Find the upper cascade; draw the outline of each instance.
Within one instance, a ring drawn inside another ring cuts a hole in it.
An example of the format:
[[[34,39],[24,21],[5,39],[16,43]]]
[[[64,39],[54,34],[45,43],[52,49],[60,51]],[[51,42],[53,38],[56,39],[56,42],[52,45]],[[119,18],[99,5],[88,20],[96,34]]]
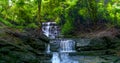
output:
[[[45,35],[51,39],[54,39],[58,37],[60,33],[60,29],[57,25],[56,22],[45,22],[43,23],[42,24],[42,30]]]

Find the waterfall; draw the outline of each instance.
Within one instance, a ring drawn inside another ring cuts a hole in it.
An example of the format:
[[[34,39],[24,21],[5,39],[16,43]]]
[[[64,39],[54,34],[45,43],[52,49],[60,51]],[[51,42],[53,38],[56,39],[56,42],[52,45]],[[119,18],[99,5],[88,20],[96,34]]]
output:
[[[43,34],[45,34],[48,38],[49,36],[50,32],[49,34],[50,26],[50,22],[46,23],[42,23],[42,28]]]
[[[59,29],[55,22],[44,22],[46,23],[42,23],[42,30],[45,35],[51,39],[55,39],[59,34]]]
[[[75,42],[72,40],[61,40],[60,45],[60,52],[75,52],[74,47],[75,49],[74,45],[75,47]]]
[[[68,53],[62,53],[60,56],[61,60],[61,63],[80,63],[78,61],[72,60]]]
[[[60,63],[60,60],[59,53],[55,52],[53,52],[52,63]]]
[[[50,38],[50,39],[54,39],[59,35],[58,26],[57,27],[55,22],[44,22],[46,23],[42,23],[42,28],[43,34]],[[46,52],[49,53],[50,53],[50,43],[49,45],[48,43]]]
[[[46,23],[42,23],[42,30],[45,35],[52,40],[49,42],[54,43],[55,42],[59,43],[59,52],[52,52],[53,56],[52,57],[51,61],[53,62],[51,63],[79,63],[76,61],[72,61],[74,60],[70,59],[69,53],[75,52],[75,41],[68,39],[62,39],[62,38],[58,40],[59,39],[55,39],[60,35],[60,31],[59,28],[56,24],[55,22],[44,22]],[[48,44],[47,49],[47,51],[45,52],[50,53],[51,52],[50,49],[50,44]],[[53,38],[55,41],[52,41]]]
[[[47,47],[47,51],[45,52],[50,53],[51,52],[50,49],[50,44],[48,44]]]

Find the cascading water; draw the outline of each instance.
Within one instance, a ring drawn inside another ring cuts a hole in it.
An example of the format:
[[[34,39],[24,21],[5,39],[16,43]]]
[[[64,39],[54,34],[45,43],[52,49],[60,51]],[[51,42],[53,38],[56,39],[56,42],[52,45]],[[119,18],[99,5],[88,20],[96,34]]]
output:
[[[48,38],[49,36],[49,32],[50,26],[50,22],[46,23],[42,23],[43,28],[42,26],[43,35],[44,33]]]
[[[58,35],[56,34],[59,34],[58,27],[57,27],[55,22],[44,22],[46,23],[42,23],[42,28],[43,34],[50,38],[51,39],[55,39]],[[50,49],[50,44],[48,44],[47,47],[47,51],[45,52],[50,53],[51,52]]]
[[[60,52],[75,52],[74,47],[75,49],[74,45],[75,47],[75,42],[72,40],[61,40],[60,45]]]
[[[43,34],[47,36],[48,38],[49,36],[50,32],[49,34],[50,26],[50,22],[46,23],[42,23],[42,28]],[[47,51],[45,52],[50,53],[50,45],[48,43],[47,47]]]
[[[48,44],[47,47],[47,51],[45,52],[50,53],[51,52],[50,49],[50,44]]]
[[[52,63],[60,63],[60,60],[59,53],[55,52],[53,52]]]
[[[51,39],[55,39],[59,34],[59,29],[55,22],[44,22],[46,23],[42,23],[42,30],[45,35]]]
[[[45,22],[47,23],[42,23],[42,30],[45,35],[51,39],[53,39],[58,42],[56,43],[59,43],[59,52],[52,52],[53,55],[51,60],[52,62],[53,63],[79,63],[76,61],[72,61],[74,60],[70,59],[69,53],[75,52],[75,48],[74,50],[75,46],[75,41],[68,39],[60,39],[58,40],[56,39],[58,35],[59,37],[60,31],[59,33],[59,29],[55,22]],[[48,53],[50,53],[50,46],[48,43],[47,52]]]

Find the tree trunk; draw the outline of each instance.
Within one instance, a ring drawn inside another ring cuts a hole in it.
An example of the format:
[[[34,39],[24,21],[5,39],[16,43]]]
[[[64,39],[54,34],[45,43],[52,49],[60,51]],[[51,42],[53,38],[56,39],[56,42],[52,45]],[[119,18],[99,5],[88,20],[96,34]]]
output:
[[[97,4],[95,3],[98,3],[94,0],[87,0],[87,7],[89,15],[91,22],[95,25],[97,25],[98,18],[97,15]]]
[[[42,0],[38,0],[38,18],[37,16],[39,24],[40,27],[40,29],[42,24],[41,19],[41,15],[40,17],[41,11],[41,6]]]

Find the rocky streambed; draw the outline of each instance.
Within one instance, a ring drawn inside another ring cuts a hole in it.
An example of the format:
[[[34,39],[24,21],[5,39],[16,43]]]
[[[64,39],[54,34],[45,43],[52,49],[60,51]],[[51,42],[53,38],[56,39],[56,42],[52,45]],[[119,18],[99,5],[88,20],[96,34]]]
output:
[[[60,43],[57,42],[61,39],[59,39],[51,41],[44,35],[41,33],[37,33],[41,31],[39,31],[35,29],[27,29],[23,31],[18,30],[15,29],[3,28],[1,26],[0,31],[0,63],[52,63],[53,53],[54,52],[59,52],[56,54],[62,54],[60,53],[59,53]],[[66,58],[63,56],[65,59],[67,58],[66,62],[67,61],[74,61],[76,63],[120,63],[120,35],[116,35],[114,38],[106,37],[107,36],[102,37],[88,38],[62,38],[65,40],[71,40],[75,41],[75,45],[74,50],[76,50],[76,52],[70,53],[69,52],[69,56],[66,56]],[[49,43],[50,47],[50,51],[52,52],[48,53],[46,51]],[[61,61],[62,61],[61,57],[60,60]],[[68,45],[69,47],[71,46],[69,45]],[[68,49],[69,51],[69,48]]]

